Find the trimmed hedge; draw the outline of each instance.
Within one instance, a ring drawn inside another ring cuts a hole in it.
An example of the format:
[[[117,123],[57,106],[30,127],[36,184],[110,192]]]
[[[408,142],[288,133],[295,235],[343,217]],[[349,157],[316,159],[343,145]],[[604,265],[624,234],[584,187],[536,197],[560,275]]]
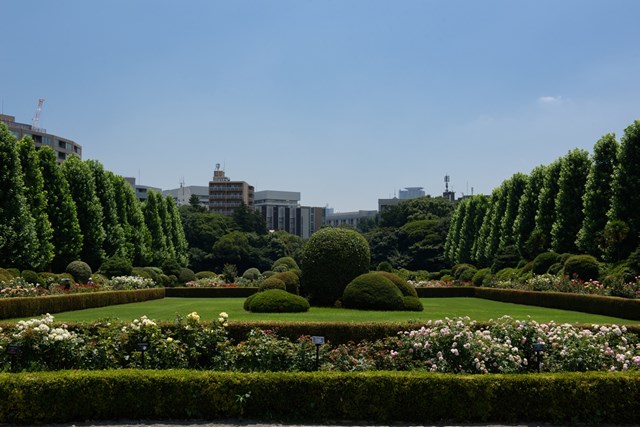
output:
[[[118,419],[218,419],[241,418],[275,420],[283,422],[344,420],[372,423],[410,422],[419,424],[449,422],[498,422],[505,423],[540,422],[570,424],[638,424],[640,411],[640,373],[580,373],[512,375],[465,375],[387,372],[343,373],[328,372],[314,373],[274,373],[246,374],[231,372],[117,370],[113,371],[71,371],[19,374],[0,374],[0,423],[36,424]]]
[[[429,288],[419,287],[415,289],[419,298],[443,298],[466,297],[476,297],[475,292],[473,287],[455,286],[450,287],[439,287]]]
[[[166,297],[200,298],[245,298],[257,292],[259,288],[255,287],[237,287],[233,288],[229,287],[201,288],[189,288],[184,287],[180,288],[166,288],[165,293]]]
[[[0,319],[4,319],[33,316],[39,316],[46,313],[55,313],[121,304],[131,303],[164,298],[165,294],[165,288],[152,288],[150,289],[84,293],[38,297],[10,298],[0,299]]]

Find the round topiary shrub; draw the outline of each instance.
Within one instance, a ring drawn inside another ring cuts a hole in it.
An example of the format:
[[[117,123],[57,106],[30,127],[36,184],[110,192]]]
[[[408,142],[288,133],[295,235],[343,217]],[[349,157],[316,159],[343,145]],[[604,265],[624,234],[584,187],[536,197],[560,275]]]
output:
[[[564,274],[572,278],[578,278],[585,281],[598,279],[600,274],[599,272],[600,266],[597,260],[592,255],[574,255],[567,259],[564,265]]]
[[[284,283],[286,288],[285,290],[293,294],[298,295],[299,293],[300,282],[298,276],[294,272],[288,271],[278,273],[270,278],[270,280],[274,278],[280,280]]]
[[[86,263],[82,261],[73,261],[67,265],[65,272],[71,274],[77,283],[86,284],[91,277],[92,273],[91,267]]]
[[[267,278],[260,283],[259,288],[259,292],[266,291],[272,289],[278,289],[286,291],[286,287],[285,282],[279,279],[275,276]]]
[[[550,266],[560,261],[560,255],[554,252],[545,252],[538,255],[534,258],[532,267],[531,271],[535,274],[540,275],[547,273]]]
[[[562,264],[558,262],[551,265],[547,271],[547,273],[553,275],[557,275],[561,272],[563,268]]]
[[[403,294],[394,283],[378,272],[361,274],[348,284],[344,291],[342,299],[342,303],[344,307],[364,310],[404,310]]]
[[[394,283],[394,284],[401,292],[403,296],[408,296],[417,297],[417,292],[414,286],[410,284],[405,280],[396,274],[383,271],[378,271],[376,272],[389,280]]]
[[[117,256],[113,256],[103,263],[99,268],[99,272],[109,278],[120,276],[127,276],[131,275],[133,267],[131,261],[123,257]]]
[[[457,280],[459,280],[461,275],[467,270],[469,269],[473,269],[477,271],[476,267],[470,264],[466,263],[461,263],[453,266],[451,270],[453,277]]]
[[[174,275],[174,276],[178,277],[180,273],[180,269],[183,267],[178,263],[178,261],[174,259],[166,259],[161,266],[162,272],[168,276]]]
[[[403,299],[404,310],[407,311],[424,311],[424,307],[422,303],[419,298],[411,296],[404,296]]]
[[[105,275],[98,273],[94,273],[91,277],[91,279],[94,285],[100,286],[104,286],[108,284],[109,280]]]
[[[178,283],[184,284],[185,283],[196,280],[196,276],[193,270],[192,270],[188,268],[181,268],[180,271],[178,278]]]
[[[383,261],[378,264],[377,269],[378,271],[393,272],[393,268],[390,262],[386,261]]]
[[[251,267],[253,268],[249,268],[243,273],[242,277],[247,280],[258,280],[260,277],[260,271],[256,268]]]
[[[7,270],[3,268],[0,268],[0,282],[8,282],[13,279],[13,277],[11,273]]]
[[[251,312],[265,313],[274,312],[304,312],[308,311],[310,307],[309,303],[306,299],[280,289],[272,289],[254,294],[247,305]]]
[[[302,257],[302,285],[312,304],[322,306],[333,306],[342,295],[347,285],[355,278],[368,271],[370,264],[370,249],[367,241],[361,234],[354,230],[342,228],[323,228],[313,234],[305,246]]]
[[[39,274],[34,271],[30,270],[23,270],[21,274],[21,276],[27,283],[34,284],[44,284],[44,280],[41,278]]]
[[[472,282],[474,286],[482,286],[484,285],[486,280],[491,277],[491,273],[490,268],[484,268],[479,270],[474,274],[472,278]]]
[[[213,279],[218,277],[218,276],[215,272],[211,271],[200,271],[195,274],[197,280],[198,279],[209,279],[209,278]]]
[[[277,273],[282,272],[284,272],[289,271],[288,267],[284,265],[279,265],[274,267],[273,266],[272,270]]]
[[[131,275],[144,278],[151,279],[153,280],[152,277],[146,269],[142,267],[133,267],[132,270]],[[156,277],[157,279],[157,275],[155,275]],[[154,280],[155,281],[157,282],[157,280]]]
[[[281,257],[275,261],[271,267],[272,272],[273,271],[279,271],[281,270],[277,270],[277,267],[283,266],[287,267],[285,271],[287,271],[295,269],[299,269],[299,267],[295,260],[291,257]]]
[[[20,277],[21,273],[19,269],[15,268],[7,268],[6,271],[13,276],[12,277],[12,278],[16,278]]]
[[[256,293],[255,293],[246,298],[243,304],[243,309],[246,311],[250,311],[250,306],[252,299],[258,294]]]

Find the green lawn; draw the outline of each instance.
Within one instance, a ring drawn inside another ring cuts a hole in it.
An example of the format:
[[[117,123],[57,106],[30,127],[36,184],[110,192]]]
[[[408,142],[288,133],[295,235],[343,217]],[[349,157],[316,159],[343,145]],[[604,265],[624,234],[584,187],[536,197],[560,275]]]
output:
[[[421,299],[425,307],[424,312],[399,312],[365,311],[329,308],[313,308],[307,313],[262,314],[245,312],[242,307],[245,298],[166,298],[158,300],[61,313],[55,314],[56,321],[73,322],[83,322],[106,318],[115,318],[126,321],[145,315],[157,321],[173,321],[177,314],[185,315],[193,311],[198,312],[204,321],[216,318],[221,311],[229,313],[229,321],[270,321],[347,322],[420,321],[467,316],[476,321],[486,321],[508,315],[516,319],[531,319],[541,322],[553,321],[560,323],[636,324],[640,322],[585,313],[506,303],[474,298],[427,298]]]

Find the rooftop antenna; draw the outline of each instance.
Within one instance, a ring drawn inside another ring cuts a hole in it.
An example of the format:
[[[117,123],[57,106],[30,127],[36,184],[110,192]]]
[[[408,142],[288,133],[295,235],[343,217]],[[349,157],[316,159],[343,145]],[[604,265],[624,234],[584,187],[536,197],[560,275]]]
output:
[[[41,113],[44,101],[44,99],[43,98],[39,98],[37,109],[34,116],[32,123],[32,129],[35,130],[39,130],[39,126],[38,128]]]
[[[445,191],[448,192],[449,192],[449,185],[450,179],[449,175],[445,175],[444,179],[445,185]]]

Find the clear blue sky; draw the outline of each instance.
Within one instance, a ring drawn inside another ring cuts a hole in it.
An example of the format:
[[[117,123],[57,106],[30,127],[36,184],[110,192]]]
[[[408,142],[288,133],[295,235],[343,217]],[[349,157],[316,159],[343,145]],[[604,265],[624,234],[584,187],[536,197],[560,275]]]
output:
[[[83,158],[97,159],[108,169],[122,175],[139,177],[139,183],[168,189],[178,187],[182,178],[187,185],[207,185],[217,162],[224,165],[228,177],[249,182],[259,190],[301,191],[303,205],[330,206],[339,211],[377,208],[377,199],[389,197],[405,186],[423,186],[429,195],[444,191],[443,175],[449,174],[456,193],[488,193],[515,172],[529,173],[536,165],[547,164],[577,147],[589,150],[602,135],[613,131],[620,138],[624,128],[640,117],[640,1],[605,0],[457,1],[293,0],[289,1],[15,0],[1,3],[2,27],[0,93],[4,113],[30,124],[40,96],[45,99],[40,125],[55,134],[75,140],[83,146]]]

